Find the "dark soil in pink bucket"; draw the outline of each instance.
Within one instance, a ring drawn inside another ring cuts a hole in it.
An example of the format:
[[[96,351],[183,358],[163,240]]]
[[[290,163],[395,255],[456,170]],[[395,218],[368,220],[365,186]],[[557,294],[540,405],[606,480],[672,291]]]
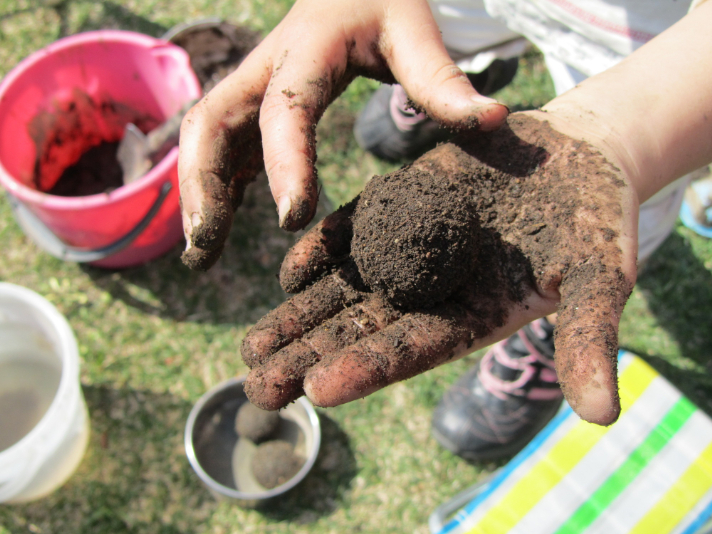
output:
[[[28,132],[36,147],[36,156],[31,186],[40,191],[59,196],[83,196],[109,192],[123,185],[123,173],[116,157],[118,145],[124,134],[125,125],[131,122],[144,132],[150,131],[161,122],[156,118],[108,98],[95,98],[75,88],[69,101],[53,103],[53,108],[39,112],[28,125]]]
[[[202,84],[204,93],[208,92],[221,80],[236,69],[242,61],[260,41],[259,33],[244,27],[236,26],[226,22],[209,25],[198,24],[194,27],[182,31],[172,38],[171,42],[185,49],[189,55],[192,67]]]
[[[46,192],[53,195],[69,197],[84,196],[110,192],[123,185],[123,173],[116,156],[119,142],[104,142],[90,149],[82,155],[77,163],[67,168],[53,187]]]

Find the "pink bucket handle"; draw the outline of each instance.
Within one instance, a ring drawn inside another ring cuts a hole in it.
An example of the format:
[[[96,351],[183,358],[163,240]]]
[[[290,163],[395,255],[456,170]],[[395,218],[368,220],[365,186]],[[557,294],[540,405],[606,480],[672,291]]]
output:
[[[192,70],[189,56],[185,50],[174,44],[168,42],[164,42],[153,46],[150,50],[151,54],[159,60],[159,65],[164,69],[170,61],[177,63],[182,68],[187,68],[187,70]]]
[[[99,248],[87,249],[69,246],[60,240],[48,227],[17,199],[11,194],[7,195],[16,218],[25,232],[30,235],[41,248],[60,259],[80,263],[86,263],[99,261],[119,252],[129,246],[145,229],[156,216],[172,187],[171,181],[167,181],[161,186],[158,196],[142,219],[137,223],[135,227],[117,240],[110,244]]]

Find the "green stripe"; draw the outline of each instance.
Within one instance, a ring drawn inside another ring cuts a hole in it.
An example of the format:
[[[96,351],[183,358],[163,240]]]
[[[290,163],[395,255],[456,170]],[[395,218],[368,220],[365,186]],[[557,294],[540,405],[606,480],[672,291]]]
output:
[[[557,530],[555,534],[579,534],[591,525],[596,519],[626,488],[643,470],[672,438],[690,417],[697,408],[687,399],[683,397],[669,410],[657,426],[651,431],[643,442],[631,453],[627,459],[591,496],[587,501],[578,508],[565,524]]]

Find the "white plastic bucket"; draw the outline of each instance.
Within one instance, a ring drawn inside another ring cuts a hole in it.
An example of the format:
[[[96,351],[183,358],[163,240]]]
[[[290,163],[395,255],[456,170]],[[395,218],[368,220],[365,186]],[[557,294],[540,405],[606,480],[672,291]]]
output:
[[[45,496],[62,485],[77,468],[85,452],[89,435],[89,420],[79,378],[79,356],[75,337],[67,321],[51,303],[33,291],[10,283],[0,283],[0,502],[12,503],[31,501]]]

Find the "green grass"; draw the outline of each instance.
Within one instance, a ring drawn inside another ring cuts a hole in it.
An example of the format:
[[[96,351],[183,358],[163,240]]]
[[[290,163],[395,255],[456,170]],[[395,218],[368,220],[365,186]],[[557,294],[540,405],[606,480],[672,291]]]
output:
[[[278,230],[273,202],[265,183],[252,186],[237,218],[225,254],[216,267],[204,274],[189,272],[179,261],[181,245],[159,259],[141,267],[115,272],[63,262],[38,249],[15,224],[5,195],[0,195],[0,279],[29,287],[51,300],[68,319],[78,338],[82,362],[81,381],[91,416],[92,432],[88,451],[77,472],[65,486],[47,498],[28,505],[0,506],[0,533],[104,534],[137,533],[264,533],[427,532],[427,517],[436,506],[493,471],[496,465],[471,465],[439,448],[430,434],[430,416],[441,394],[474,360],[473,356],[339,408],[320,411],[324,442],[315,468],[298,491],[272,510],[259,512],[216,501],[193,474],[183,451],[182,433],[190,407],[210,386],[247,371],[238,354],[239,342],[253,323],[286,298],[274,278],[282,256],[296,237]],[[712,384],[708,376],[712,330],[712,243],[679,226],[652,260],[641,278],[622,319],[621,344],[638,352],[704,408],[712,412]],[[288,11],[289,1],[243,0],[123,0],[112,2],[0,0],[0,75],[4,75],[19,59],[64,35],[97,28],[116,27],[157,35],[186,20],[218,16],[267,32]],[[319,128],[319,171],[323,189],[321,215],[354,196],[372,175],[387,172],[397,166],[382,163],[358,148],[351,134],[355,114],[378,84],[358,79],[327,112]],[[526,55],[515,81],[498,96],[515,110],[543,105],[552,95],[551,84],[538,54]]]

